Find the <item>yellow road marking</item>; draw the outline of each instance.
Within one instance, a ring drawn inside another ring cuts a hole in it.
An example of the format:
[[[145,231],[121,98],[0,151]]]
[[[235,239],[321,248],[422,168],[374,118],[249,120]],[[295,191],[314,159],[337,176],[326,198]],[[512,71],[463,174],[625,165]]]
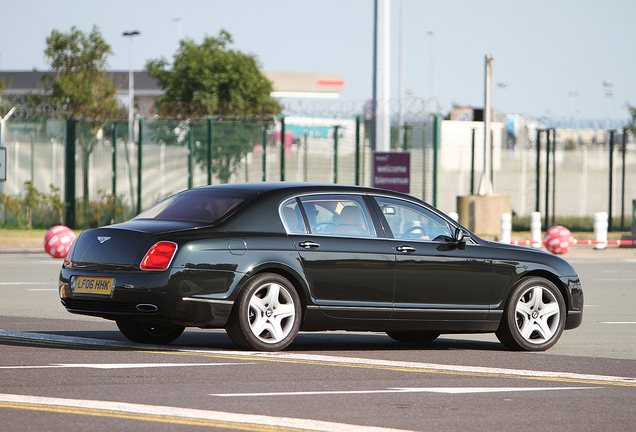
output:
[[[282,426],[274,426],[258,424],[232,422],[219,420],[212,420],[166,415],[131,413],[119,411],[88,408],[82,408],[57,405],[49,405],[25,403],[5,402],[0,402],[0,407],[36,411],[52,412],[57,413],[83,415],[124,419],[156,422],[195,426],[202,426],[241,430],[247,431],[282,432],[307,432],[307,429],[301,429]]]

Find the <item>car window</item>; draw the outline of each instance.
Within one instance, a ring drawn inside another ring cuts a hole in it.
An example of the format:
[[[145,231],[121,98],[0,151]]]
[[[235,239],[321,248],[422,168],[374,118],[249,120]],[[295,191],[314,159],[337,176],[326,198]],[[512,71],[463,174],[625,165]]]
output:
[[[364,237],[375,237],[376,235],[374,227],[367,208],[363,201],[362,197],[353,195],[317,195],[301,197],[301,201],[309,222],[310,232],[314,234],[323,234],[349,236]]]
[[[207,223],[211,223],[219,219],[236,207],[246,199],[253,195],[253,193],[224,193],[222,194],[191,190],[170,197],[138,215],[135,219],[150,219],[180,221],[199,221]]]
[[[283,222],[286,228],[289,233],[308,233],[298,205],[297,200],[294,198],[285,202],[281,207],[281,213]]]
[[[375,197],[376,200],[386,219],[395,239],[403,239],[433,240],[438,238],[439,236],[452,237],[449,227],[445,220],[432,212],[423,207],[401,200],[383,197]]]

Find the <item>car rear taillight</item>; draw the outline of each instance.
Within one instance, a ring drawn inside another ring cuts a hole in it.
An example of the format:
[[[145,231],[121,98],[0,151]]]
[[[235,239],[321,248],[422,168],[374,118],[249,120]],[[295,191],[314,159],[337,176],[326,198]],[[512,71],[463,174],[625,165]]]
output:
[[[74,241],[68,251],[64,259],[63,264],[64,267],[68,268],[72,267],[72,263],[71,258],[75,244],[77,242]]]
[[[165,241],[161,241],[152,246],[152,247],[145,255],[141,262],[140,268],[143,270],[166,270],[170,265],[178,247],[176,243]]]

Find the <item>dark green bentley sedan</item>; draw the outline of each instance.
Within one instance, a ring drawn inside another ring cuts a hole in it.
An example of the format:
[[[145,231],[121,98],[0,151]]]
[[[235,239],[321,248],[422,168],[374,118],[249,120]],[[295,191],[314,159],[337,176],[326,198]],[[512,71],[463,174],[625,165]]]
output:
[[[347,330],[384,332],[400,342],[429,343],[443,333],[472,333],[495,332],[500,341],[511,350],[545,351],[556,343],[564,329],[575,329],[582,322],[583,296],[580,280],[572,267],[561,258],[529,248],[496,243],[480,239],[446,215],[413,196],[372,188],[298,183],[247,183],[200,187],[176,194],[125,223],[84,231],[76,240],[62,265],[59,281],[60,300],[69,312],[115,320],[123,335],[134,342],[161,344],[173,342],[187,327],[224,328],[235,344],[246,349],[271,351],[286,348],[299,331]]]

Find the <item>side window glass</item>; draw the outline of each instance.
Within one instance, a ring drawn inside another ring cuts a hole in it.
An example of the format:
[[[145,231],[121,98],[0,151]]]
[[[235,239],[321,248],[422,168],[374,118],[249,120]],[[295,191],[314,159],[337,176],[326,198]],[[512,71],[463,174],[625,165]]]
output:
[[[294,233],[299,234],[308,233],[298,205],[296,199],[290,199],[284,203],[281,207],[282,220],[286,228],[289,233]]]
[[[375,237],[376,235],[374,227],[366,205],[361,197],[353,195],[318,195],[302,197],[301,201],[309,222],[310,233],[362,237]]]
[[[390,198],[380,197],[375,197],[376,200],[386,219],[395,239],[435,240],[440,236],[452,237],[451,232],[445,220],[424,208],[408,202]]]

